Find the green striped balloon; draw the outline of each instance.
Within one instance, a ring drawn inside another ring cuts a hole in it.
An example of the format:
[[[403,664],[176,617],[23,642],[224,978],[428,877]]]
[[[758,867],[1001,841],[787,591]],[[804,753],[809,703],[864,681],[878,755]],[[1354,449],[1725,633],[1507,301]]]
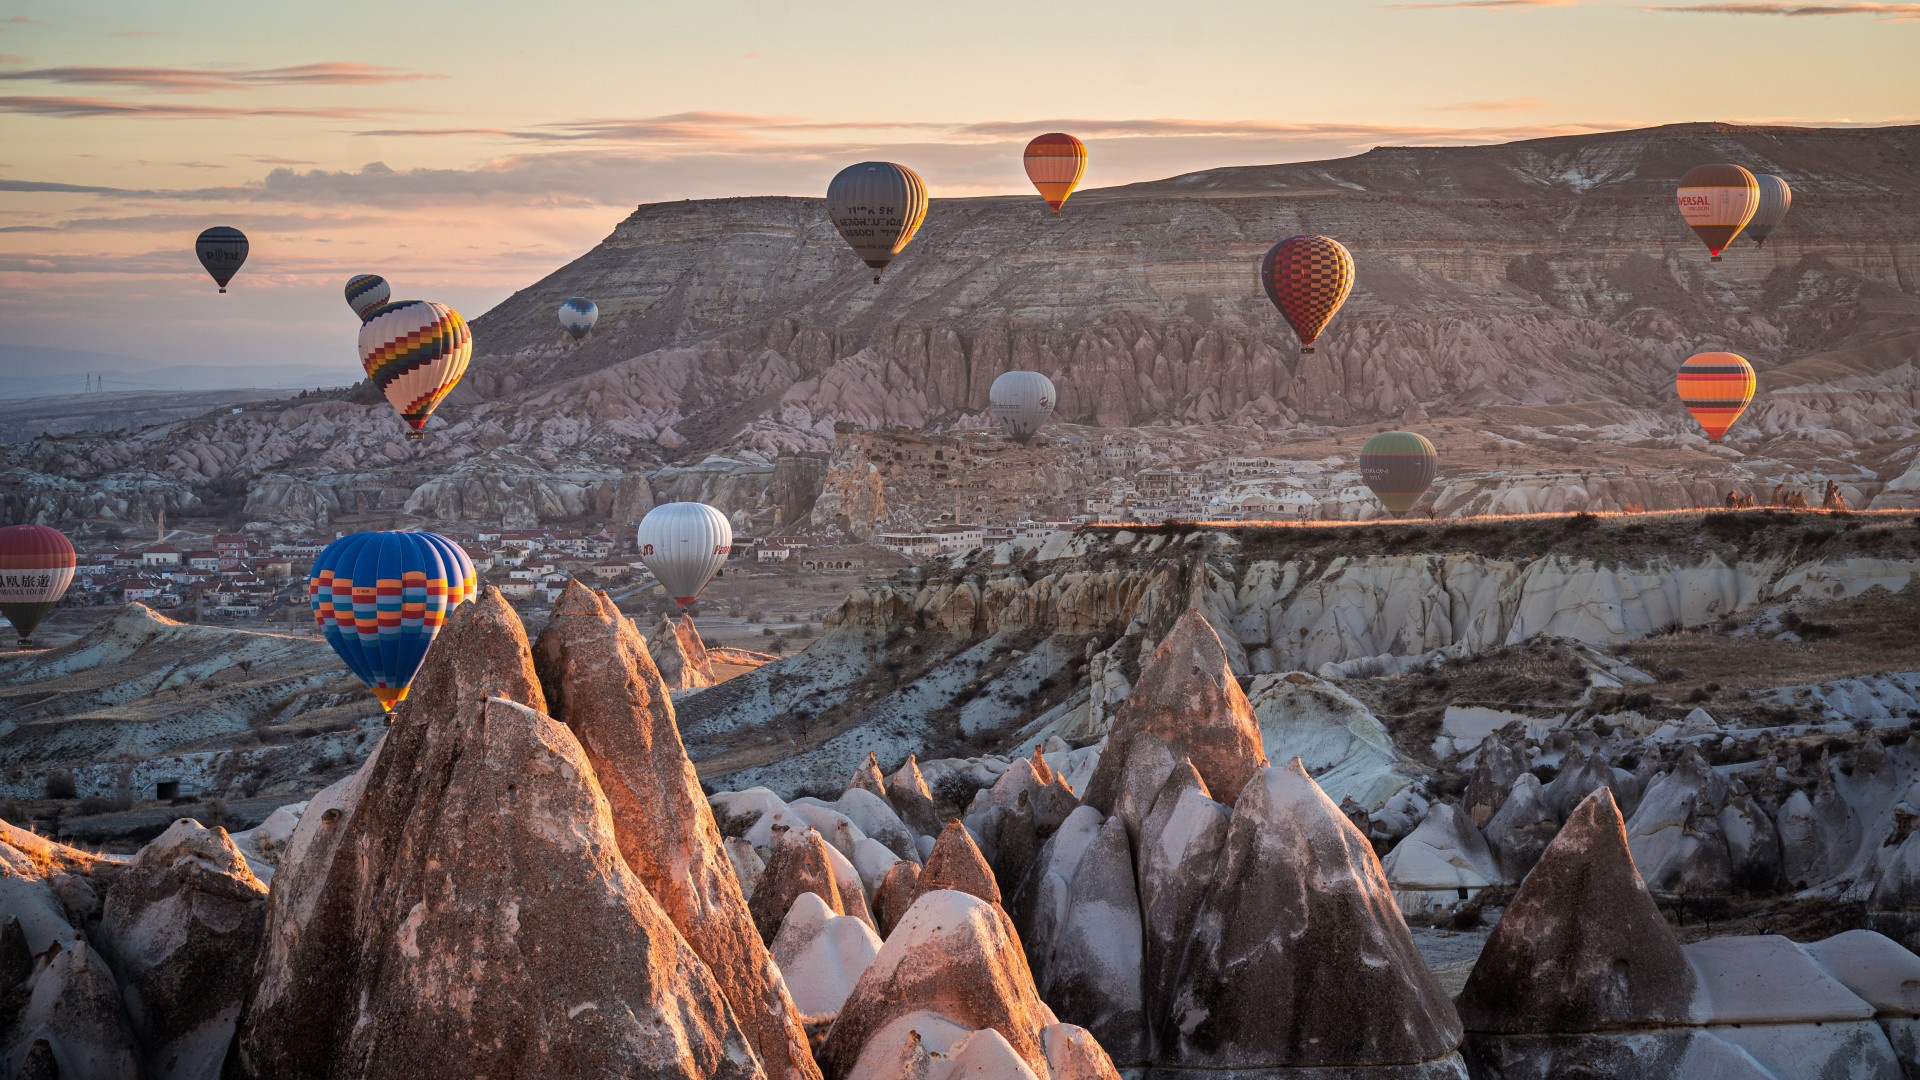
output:
[[[1434,479],[1437,463],[1437,454],[1432,442],[1417,433],[1395,431],[1376,434],[1363,446],[1360,456],[1361,477],[1394,518],[1404,517],[1419,500]]]

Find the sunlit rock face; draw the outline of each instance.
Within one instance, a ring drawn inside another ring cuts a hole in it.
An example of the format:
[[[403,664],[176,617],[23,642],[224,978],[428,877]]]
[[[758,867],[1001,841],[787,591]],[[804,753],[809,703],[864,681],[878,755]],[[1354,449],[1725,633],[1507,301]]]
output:
[[[550,711],[577,736],[609,807],[621,855],[712,973],[770,1078],[802,1080],[818,1076],[795,1008],[759,935],[724,848],[713,814],[680,739],[666,685],[636,630],[604,593],[595,593],[572,581],[532,651]],[[679,622],[691,634],[690,620]]]
[[[237,1048],[243,1069],[255,1076],[423,1076],[514,1072],[587,1076],[631,1072],[662,1076],[751,1078],[766,1075],[714,976],[622,856],[612,809],[596,781],[592,762],[571,730],[545,713],[546,702],[520,621],[492,589],[455,611],[419,674],[380,752],[368,765],[354,807],[331,818],[339,838],[318,846],[311,838],[286,890],[269,901],[267,938]]]

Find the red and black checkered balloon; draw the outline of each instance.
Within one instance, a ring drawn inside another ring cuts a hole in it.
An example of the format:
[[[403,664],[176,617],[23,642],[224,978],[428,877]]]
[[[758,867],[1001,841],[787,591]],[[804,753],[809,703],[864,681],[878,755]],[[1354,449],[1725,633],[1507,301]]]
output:
[[[1338,242],[1320,235],[1295,235],[1275,245],[1263,259],[1261,278],[1268,297],[1296,332],[1306,353],[1313,353],[1313,343],[1347,298],[1354,282],[1354,263],[1348,250]]]

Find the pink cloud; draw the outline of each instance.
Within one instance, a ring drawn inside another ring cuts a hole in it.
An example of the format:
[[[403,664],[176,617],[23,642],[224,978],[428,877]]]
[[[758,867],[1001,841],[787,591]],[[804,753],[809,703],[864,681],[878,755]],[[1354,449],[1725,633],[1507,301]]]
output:
[[[1771,15],[1789,17],[1824,17],[1851,15],[1872,15],[1886,21],[1920,21],[1920,3],[1826,3],[1804,4],[1727,2],[1684,5],[1643,7],[1644,11],[1676,13],[1701,13],[1743,15]]]
[[[296,117],[343,120],[371,120],[376,114],[403,111],[390,109],[300,108],[281,107],[255,108],[135,103],[88,97],[19,96],[0,96],[0,112],[14,113],[62,119],[107,117],[130,118],[191,119],[243,117]]]
[[[68,84],[119,85],[172,92],[195,93],[226,89],[297,85],[365,85],[412,81],[444,77],[384,66],[350,62],[325,62],[280,68],[216,70],[157,67],[111,66],[69,66],[0,72],[0,80],[59,82]]]

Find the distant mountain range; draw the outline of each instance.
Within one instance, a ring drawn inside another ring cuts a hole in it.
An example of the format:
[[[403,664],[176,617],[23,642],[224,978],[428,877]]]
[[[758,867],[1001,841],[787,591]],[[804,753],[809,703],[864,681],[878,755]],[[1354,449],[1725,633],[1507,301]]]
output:
[[[166,364],[138,357],[53,347],[0,344],[0,399],[73,395],[95,392],[206,391],[246,389],[305,389],[342,386],[354,381],[355,371],[336,365],[294,364],[266,365],[194,365]]]

